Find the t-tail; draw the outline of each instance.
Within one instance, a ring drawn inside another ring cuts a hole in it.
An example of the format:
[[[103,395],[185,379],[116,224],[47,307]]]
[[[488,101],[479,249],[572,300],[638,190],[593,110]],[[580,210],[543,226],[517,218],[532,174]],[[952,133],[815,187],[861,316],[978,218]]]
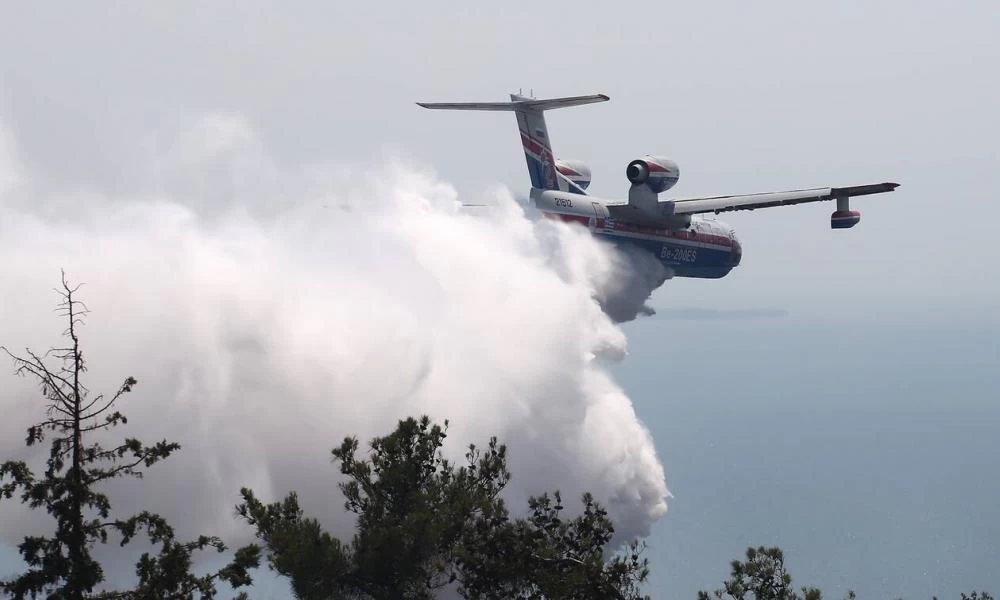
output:
[[[431,109],[458,110],[505,111],[514,112],[516,117],[532,187],[544,190],[557,190],[578,193],[585,193],[582,187],[573,182],[568,174],[561,173],[554,157],[544,118],[544,111],[554,109],[608,101],[609,97],[603,94],[547,99],[534,99],[511,93],[511,102],[416,103],[420,106]]]

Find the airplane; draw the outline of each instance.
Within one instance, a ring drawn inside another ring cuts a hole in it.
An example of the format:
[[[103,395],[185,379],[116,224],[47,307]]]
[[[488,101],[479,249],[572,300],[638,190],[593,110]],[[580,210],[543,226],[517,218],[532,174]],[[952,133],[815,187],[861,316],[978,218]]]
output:
[[[627,200],[601,199],[586,193],[592,177],[590,169],[580,161],[555,159],[543,114],[548,110],[609,101],[605,94],[543,99],[538,99],[510,93],[511,102],[417,102],[418,106],[429,109],[454,110],[501,111],[515,113],[531,182],[530,199],[543,216],[585,226],[595,235],[619,245],[633,245],[651,251],[674,277],[722,278],[741,263],[742,247],[732,227],[702,215],[831,200],[836,200],[836,209],[831,216],[831,229],[852,228],[860,222],[861,213],[850,208],[850,198],[894,191],[900,184],[890,182],[842,187],[830,187],[761,193],[661,200],[658,195],[675,186],[681,176],[677,163],[665,157],[646,155],[628,162],[625,173],[630,186]]]

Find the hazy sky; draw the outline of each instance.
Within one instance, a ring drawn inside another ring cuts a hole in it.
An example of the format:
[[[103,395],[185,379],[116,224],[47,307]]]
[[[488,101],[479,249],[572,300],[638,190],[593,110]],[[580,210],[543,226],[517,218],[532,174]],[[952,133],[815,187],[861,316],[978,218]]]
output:
[[[414,106],[416,100],[501,100],[520,87],[542,97],[605,92],[612,102],[550,113],[548,124],[556,156],[584,160],[593,170],[592,192],[606,197],[626,194],[626,162],[646,152],[673,157],[681,165],[681,180],[671,193],[682,196],[891,181],[903,184],[895,193],[856,200],[863,222],[851,231],[830,231],[828,203],[722,216],[737,229],[745,249],[742,265],[723,281],[670,281],[652,297],[660,315],[624,326],[632,354],[613,371],[652,434],[674,498],[650,537],[654,596],[692,597],[695,589],[721,583],[728,562],[748,544],[787,544],[800,581],[867,593],[869,597],[950,595],[974,585],[1000,591],[1000,515],[995,508],[997,449],[1000,348],[996,179],[1000,130],[1000,4],[992,1],[942,2],[907,1],[812,3],[786,2],[367,3],[173,2],[154,6],[123,2],[76,4],[0,3],[0,117],[34,186],[53,192],[94,191],[119,199],[138,194],[198,195],[198,181],[157,178],[156,159],[205,114],[239,115],[253,133],[279,168],[326,161],[374,162],[387,153],[402,153],[432,167],[465,198],[478,198],[498,182],[523,195],[528,183],[512,115],[429,112]]]
[[[1000,54],[994,34],[1000,10],[994,2],[764,3],[635,3],[627,11],[605,3],[414,3],[384,4],[300,3],[290,7],[262,2],[172,3],[151,9],[124,2],[82,6],[7,4],[3,21],[0,103],[23,160],[53,185],[127,189],[147,179],[139,169],[162,136],[208,111],[244,114],[277,160],[297,163],[316,158],[373,158],[390,145],[432,165],[464,194],[476,194],[497,180],[520,192],[527,183],[512,117],[502,114],[431,113],[412,105],[414,100],[502,100],[511,90],[533,88],[538,96],[604,92],[612,102],[551,113],[550,122],[556,153],[591,164],[596,194],[624,194],[624,164],[646,152],[672,155],[683,168],[677,195],[767,190],[888,180],[904,184],[896,194],[862,200],[863,228],[835,233],[826,225],[831,206],[818,205],[728,217],[747,241],[744,267],[769,285],[747,285],[736,277],[711,287],[712,294],[771,299],[776,276],[783,301],[836,304],[855,297],[861,284],[868,300],[883,306],[991,305],[998,293],[981,266],[997,253],[991,224],[1000,212],[986,188],[997,165],[999,80],[991,76]]]

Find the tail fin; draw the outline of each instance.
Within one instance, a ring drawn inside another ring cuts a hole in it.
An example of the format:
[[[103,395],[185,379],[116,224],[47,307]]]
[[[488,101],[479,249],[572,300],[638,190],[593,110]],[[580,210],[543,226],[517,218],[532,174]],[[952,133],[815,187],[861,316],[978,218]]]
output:
[[[511,102],[469,103],[416,103],[421,107],[432,109],[457,110],[512,111],[516,116],[531,182],[533,188],[551,190],[569,190],[569,183],[557,174],[555,163],[543,113],[547,110],[607,101],[609,97],[603,94],[547,99],[534,99],[511,93]]]

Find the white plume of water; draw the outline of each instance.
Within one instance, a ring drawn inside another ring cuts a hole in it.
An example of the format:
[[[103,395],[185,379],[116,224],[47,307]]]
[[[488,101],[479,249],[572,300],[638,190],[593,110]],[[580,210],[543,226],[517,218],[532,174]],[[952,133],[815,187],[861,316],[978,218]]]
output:
[[[595,301],[621,288],[622,257],[594,242],[586,232],[559,223],[530,221],[504,189],[490,193],[497,209],[473,217],[461,211],[454,189],[426,169],[390,159],[376,168],[318,165],[294,169],[277,168],[244,119],[214,115],[159,148],[149,160],[148,193],[128,195],[48,189],[17,161],[15,139],[0,134],[0,342],[16,352],[27,346],[41,351],[57,342],[64,325],[53,312],[60,269],[64,268],[91,311],[81,335],[93,391],[111,391],[129,374],[140,383],[120,404],[130,423],[113,434],[179,441],[183,450],[152,469],[145,480],[118,482],[108,488],[114,506],[123,513],[140,507],[161,512],[184,534],[203,532],[238,538],[249,530],[232,516],[240,486],[250,486],[267,501],[296,488],[306,509],[341,535],[350,530],[328,451],[349,434],[365,439],[392,431],[397,419],[422,414],[451,422],[447,449],[458,455],[469,442],[482,444],[493,434],[509,445],[513,477],[508,497],[514,511],[525,508],[525,496],[559,488],[569,501],[588,489],[609,508],[621,540],[644,535],[665,511],[669,494],[652,439],[603,363],[625,356],[626,338]],[[44,458],[23,448],[23,429],[43,416],[43,404],[31,382],[10,377],[3,384],[0,457]],[[39,526],[6,502],[0,505],[0,530],[9,544]]]

